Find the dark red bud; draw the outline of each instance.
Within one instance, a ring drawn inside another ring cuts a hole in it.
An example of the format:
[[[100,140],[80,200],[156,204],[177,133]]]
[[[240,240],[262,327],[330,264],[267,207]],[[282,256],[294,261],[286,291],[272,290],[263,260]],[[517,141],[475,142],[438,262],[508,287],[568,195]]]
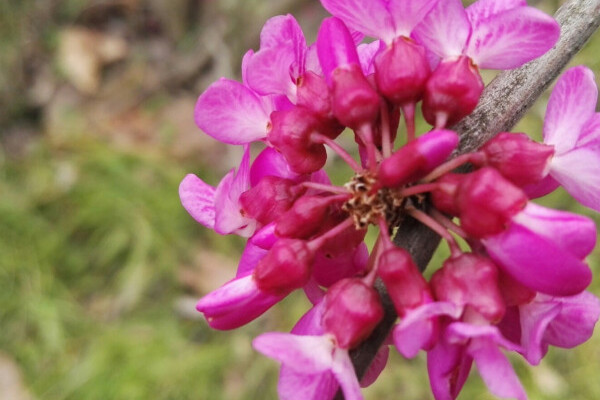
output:
[[[350,349],[356,346],[366,339],[383,317],[384,313],[379,296],[373,288],[367,285],[359,279],[343,279],[331,287],[325,296],[325,310],[322,317],[322,324],[325,332],[331,333],[336,337],[338,346],[346,349]]]
[[[245,192],[240,197],[240,202],[246,214],[265,225],[275,220],[292,207],[293,203],[304,190],[302,187],[298,187],[295,182],[288,179],[272,176],[267,176],[262,178],[256,186]]]
[[[355,130],[359,128],[363,125],[375,121],[379,113],[380,99],[378,94],[364,76],[359,64],[351,64],[334,70],[331,77],[332,83],[332,96],[333,100],[332,104],[333,114],[341,124]]]
[[[533,141],[525,133],[500,133],[484,145],[480,150],[485,156],[483,164],[491,166],[497,169],[504,177],[520,187],[530,184],[534,184],[540,182],[548,173],[551,158],[554,154],[554,147]]]
[[[304,286],[309,280],[311,271],[311,267],[314,257],[314,253],[309,247],[307,243],[301,240],[291,239],[281,239],[276,242],[263,259],[260,260],[253,273],[258,288],[262,291],[276,295],[286,295],[293,290]]]
[[[426,83],[431,73],[428,61],[425,53],[425,49],[410,39],[403,37],[398,37],[394,41],[387,49],[377,55],[374,62],[376,73],[377,88],[381,94],[394,104],[400,105],[408,103],[416,103],[422,98]]]
[[[306,239],[318,232],[322,226],[323,220],[327,215],[329,206],[331,202],[327,197],[313,196],[303,196],[297,200],[291,208],[279,218],[275,231],[279,237],[291,237],[295,238]]]
[[[471,306],[489,321],[496,322],[502,318],[506,310],[506,306],[498,287],[498,270],[492,261],[485,257],[468,253],[464,253],[459,256],[446,260],[442,268],[434,273],[431,280],[431,285],[437,299],[450,302],[459,305]]]
[[[331,102],[331,97],[329,88],[324,78],[311,71],[307,71],[300,79],[297,85],[297,105],[304,107],[323,118],[327,118],[332,117]]]
[[[473,65],[471,59],[465,56],[461,56],[456,59],[442,61],[430,77],[426,85],[422,108],[424,117],[428,123],[435,126],[440,114],[444,114],[446,119],[446,126],[450,126],[456,123],[473,111],[477,104],[484,87],[483,82],[476,66]]]
[[[400,248],[395,248],[384,251],[379,258],[378,273],[385,285],[397,311],[398,315],[402,316],[408,310],[416,308],[432,298],[428,285],[407,251]]]
[[[294,107],[290,109],[282,111],[274,111],[271,115],[272,128],[268,135],[268,140],[275,148],[281,152],[293,171],[299,174],[305,174],[315,172],[324,166],[327,158],[326,150],[324,144],[316,143],[310,138],[313,133],[320,133],[321,120],[309,110],[302,107]]]
[[[517,306],[529,303],[535,298],[536,292],[526,287],[504,272],[499,268],[499,286],[503,299],[507,306]]]
[[[410,142],[398,150],[391,156],[387,158],[380,164],[379,177],[381,184],[386,187],[398,187],[417,180],[423,177],[445,161],[456,147],[459,140],[458,136],[455,132],[448,130],[434,130],[423,135],[417,139]]]
[[[465,175],[459,186],[455,197],[462,228],[470,235],[479,238],[499,233],[505,229],[511,218],[526,206],[528,199],[523,191],[504,178],[501,174],[491,167],[486,167],[472,173]]]
[[[431,192],[431,199],[434,206],[443,213],[455,216],[459,214],[459,210],[456,204],[455,197],[458,186],[465,175],[451,173],[447,173],[435,181],[439,184],[438,188]]]

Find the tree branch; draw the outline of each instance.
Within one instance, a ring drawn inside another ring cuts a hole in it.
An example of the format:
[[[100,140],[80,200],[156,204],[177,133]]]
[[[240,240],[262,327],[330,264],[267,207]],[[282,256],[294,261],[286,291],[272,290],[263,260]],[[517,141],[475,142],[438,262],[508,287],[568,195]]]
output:
[[[583,46],[600,25],[600,0],[570,0],[557,11],[555,17],[561,27],[561,36],[555,47],[542,57],[517,69],[500,73],[485,89],[478,105],[474,112],[453,128],[461,135],[461,141],[457,154],[473,151],[499,132],[508,131],[515,125],[571,59]],[[385,310],[385,318],[368,339],[357,348],[351,351],[351,356],[358,378],[363,377],[377,352],[391,332],[396,319],[396,312],[382,282],[377,282],[376,287],[382,299]],[[400,230],[394,240],[397,245],[408,250],[419,267],[424,270],[438,245],[440,238],[426,227],[410,218],[403,222]],[[335,399],[343,399],[343,395],[339,392]]]

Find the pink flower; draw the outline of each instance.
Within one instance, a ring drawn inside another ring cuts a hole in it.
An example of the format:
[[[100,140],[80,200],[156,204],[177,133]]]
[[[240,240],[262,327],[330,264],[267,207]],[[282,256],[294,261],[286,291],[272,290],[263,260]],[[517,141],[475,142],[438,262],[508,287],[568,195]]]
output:
[[[540,56],[552,47],[558,39],[560,28],[553,18],[532,7],[527,7],[525,0],[479,0],[465,10],[460,0],[440,0],[415,29],[414,36],[423,45],[442,58],[451,58],[465,55],[471,58],[477,66],[486,69],[512,69]]]
[[[580,66],[569,69],[558,81],[553,91],[548,104],[544,125],[544,144],[554,146],[555,153],[550,163],[549,177],[542,184],[528,188],[528,195],[535,197],[548,193],[556,188],[560,183],[578,202],[600,212],[600,113],[595,112],[598,94],[597,88],[592,71],[585,67]]]

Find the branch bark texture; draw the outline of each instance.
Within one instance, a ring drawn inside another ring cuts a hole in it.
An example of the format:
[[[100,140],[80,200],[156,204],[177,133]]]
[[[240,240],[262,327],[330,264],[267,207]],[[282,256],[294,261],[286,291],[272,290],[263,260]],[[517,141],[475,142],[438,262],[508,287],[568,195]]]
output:
[[[572,58],[583,46],[600,25],[600,0],[569,0],[556,12],[555,17],[561,27],[561,36],[555,47],[543,56],[517,69],[500,73],[485,89],[475,111],[453,128],[462,136],[457,155],[475,150],[499,132],[508,131],[516,124]],[[377,281],[376,287],[382,299],[385,310],[385,317],[369,338],[350,353],[358,378],[363,377],[378,351],[389,335],[397,318],[393,305],[382,283]],[[428,228],[413,219],[407,218],[402,224],[394,240],[397,245],[408,250],[421,270],[425,269],[441,239]],[[335,399],[344,399],[340,391]]]

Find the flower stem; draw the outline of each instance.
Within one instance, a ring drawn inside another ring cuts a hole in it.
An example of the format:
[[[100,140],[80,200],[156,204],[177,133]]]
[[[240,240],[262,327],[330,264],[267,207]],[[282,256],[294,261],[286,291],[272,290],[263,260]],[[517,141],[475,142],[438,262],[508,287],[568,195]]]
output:
[[[442,164],[436,168],[426,176],[422,180],[422,182],[430,182],[453,170],[462,165],[466,163],[471,161],[473,153],[467,153],[454,158]]]
[[[391,156],[393,147],[391,137],[389,117],[389,111],[387,103],[385,100],[382,100],[381,105],[381,122],[382,144],[382,153],[384,158]]]
[[[337,143],[333,140],[326,136],[318,133],[314,133],[310,136],[314,141],[326,144],[342,158],[354,171],[358,173],[364,169],[352,158],[348,152]]]
[[[408,187],[401,190],[397,193],[402,197],[407,197],[418,194],[430,192],[439,188],[440,184],[438,183],[426,183],[424,184],[420,184],[413,186]]]
[[[409,142],[415,140],[416,136],[415,129],[415,103],[411,102],[406,104],[402,106],[402,112],[404,117],[407,133],[407,141]]]
[[[349,192],[346,188],[332,185],[325,184],[314,182],[305,182],[301,183],[301,185],[307,188],[309,188],[322,191],[324,192],[328,192],[342,195],[343,194],[349,194]]]
[[[443,238],[447,243],[450,249],[451,255],[455,257],[461,254],[460,248],[454,238],[443,225],[424,212],[413,207],[409,207],[411,208],[407,208],[408,213],[414,218],[422,223],[431,229]]]
[[[319,237],[312,240],[308,242],[308,247],[315,251],[322,247],[327,240],[337,235],[346,229],[353,225],[353,221],[351,217],[349,217],[342,222],[331,229]]]

